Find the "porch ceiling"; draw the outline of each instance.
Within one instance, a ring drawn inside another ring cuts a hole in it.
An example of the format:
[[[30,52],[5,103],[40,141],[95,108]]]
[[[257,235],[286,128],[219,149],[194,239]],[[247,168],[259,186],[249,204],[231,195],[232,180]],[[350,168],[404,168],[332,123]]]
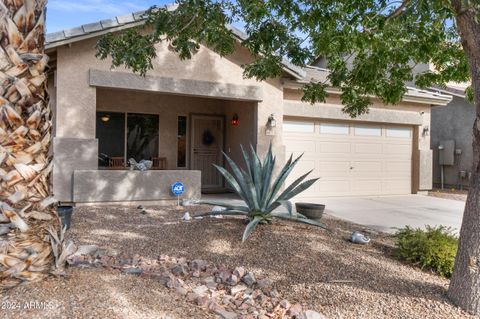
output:
[[[263,100],[263,92],[260,86],[252,86],[224,83],[219,83],[206,81],[170,78],[154,76],[147,76],[143,77],[132,73],[105,71],[90,69],[89,80],[90,86],[107,88],[133,90],[137,91],[154,92],[202,97],[258,102]]]

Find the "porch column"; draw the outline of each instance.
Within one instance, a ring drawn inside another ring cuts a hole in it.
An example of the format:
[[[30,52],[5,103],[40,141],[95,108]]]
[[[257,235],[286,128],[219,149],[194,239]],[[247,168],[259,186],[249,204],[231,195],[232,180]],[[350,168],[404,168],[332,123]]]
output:
[[[96,88],[89,86],[89,77],[88,70],[82,68],[83,63],[77,62],[78,57],[75,50],[66,46],[57,48],[57,68],[55,82],[56,103],[55,107],[53,151],[54,155],[53,184],[53,192],[56,199],[62,202],[73,202],[73,174],[75,170],[88,169],[98,169],[98,144],[95,138],[96,116]]]

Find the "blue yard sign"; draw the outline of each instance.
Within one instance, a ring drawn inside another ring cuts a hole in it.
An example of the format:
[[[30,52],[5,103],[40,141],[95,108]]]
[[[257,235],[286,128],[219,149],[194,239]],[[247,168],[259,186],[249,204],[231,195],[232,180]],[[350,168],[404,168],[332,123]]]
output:
[[[175,182],[171,187],[172,192],[175,196],[179,197],[180,196],[185,192],[185,188],[183,183],[179,182]]]

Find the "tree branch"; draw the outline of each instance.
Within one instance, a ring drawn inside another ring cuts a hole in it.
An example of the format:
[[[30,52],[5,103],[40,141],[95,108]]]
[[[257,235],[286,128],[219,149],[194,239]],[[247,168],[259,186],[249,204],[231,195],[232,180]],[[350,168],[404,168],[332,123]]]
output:
[[[387,16],[386,17],[386,21],[392,20],[393,19],[402,14],[404,9],[411,3],[411,0],[404,0],[401,5],[392,12]]]

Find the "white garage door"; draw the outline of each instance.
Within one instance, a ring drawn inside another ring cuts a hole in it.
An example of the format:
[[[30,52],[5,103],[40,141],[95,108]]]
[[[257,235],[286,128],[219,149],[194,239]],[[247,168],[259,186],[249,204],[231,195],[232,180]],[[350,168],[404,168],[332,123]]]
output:
[[[304,153],[303,157],[290,176],[288,182],[291,182],[309,170],[313,170],[311,176],[321,178],[317,183],[299,196],[305,198],[319,196],[347,196],[407,194],[411,194],[412,166],[412,127],[381,125],[354,124],[347,122],[301,121],[285,119],[284,124],[284,139],[288,157],[292,152],[295,156]]]

